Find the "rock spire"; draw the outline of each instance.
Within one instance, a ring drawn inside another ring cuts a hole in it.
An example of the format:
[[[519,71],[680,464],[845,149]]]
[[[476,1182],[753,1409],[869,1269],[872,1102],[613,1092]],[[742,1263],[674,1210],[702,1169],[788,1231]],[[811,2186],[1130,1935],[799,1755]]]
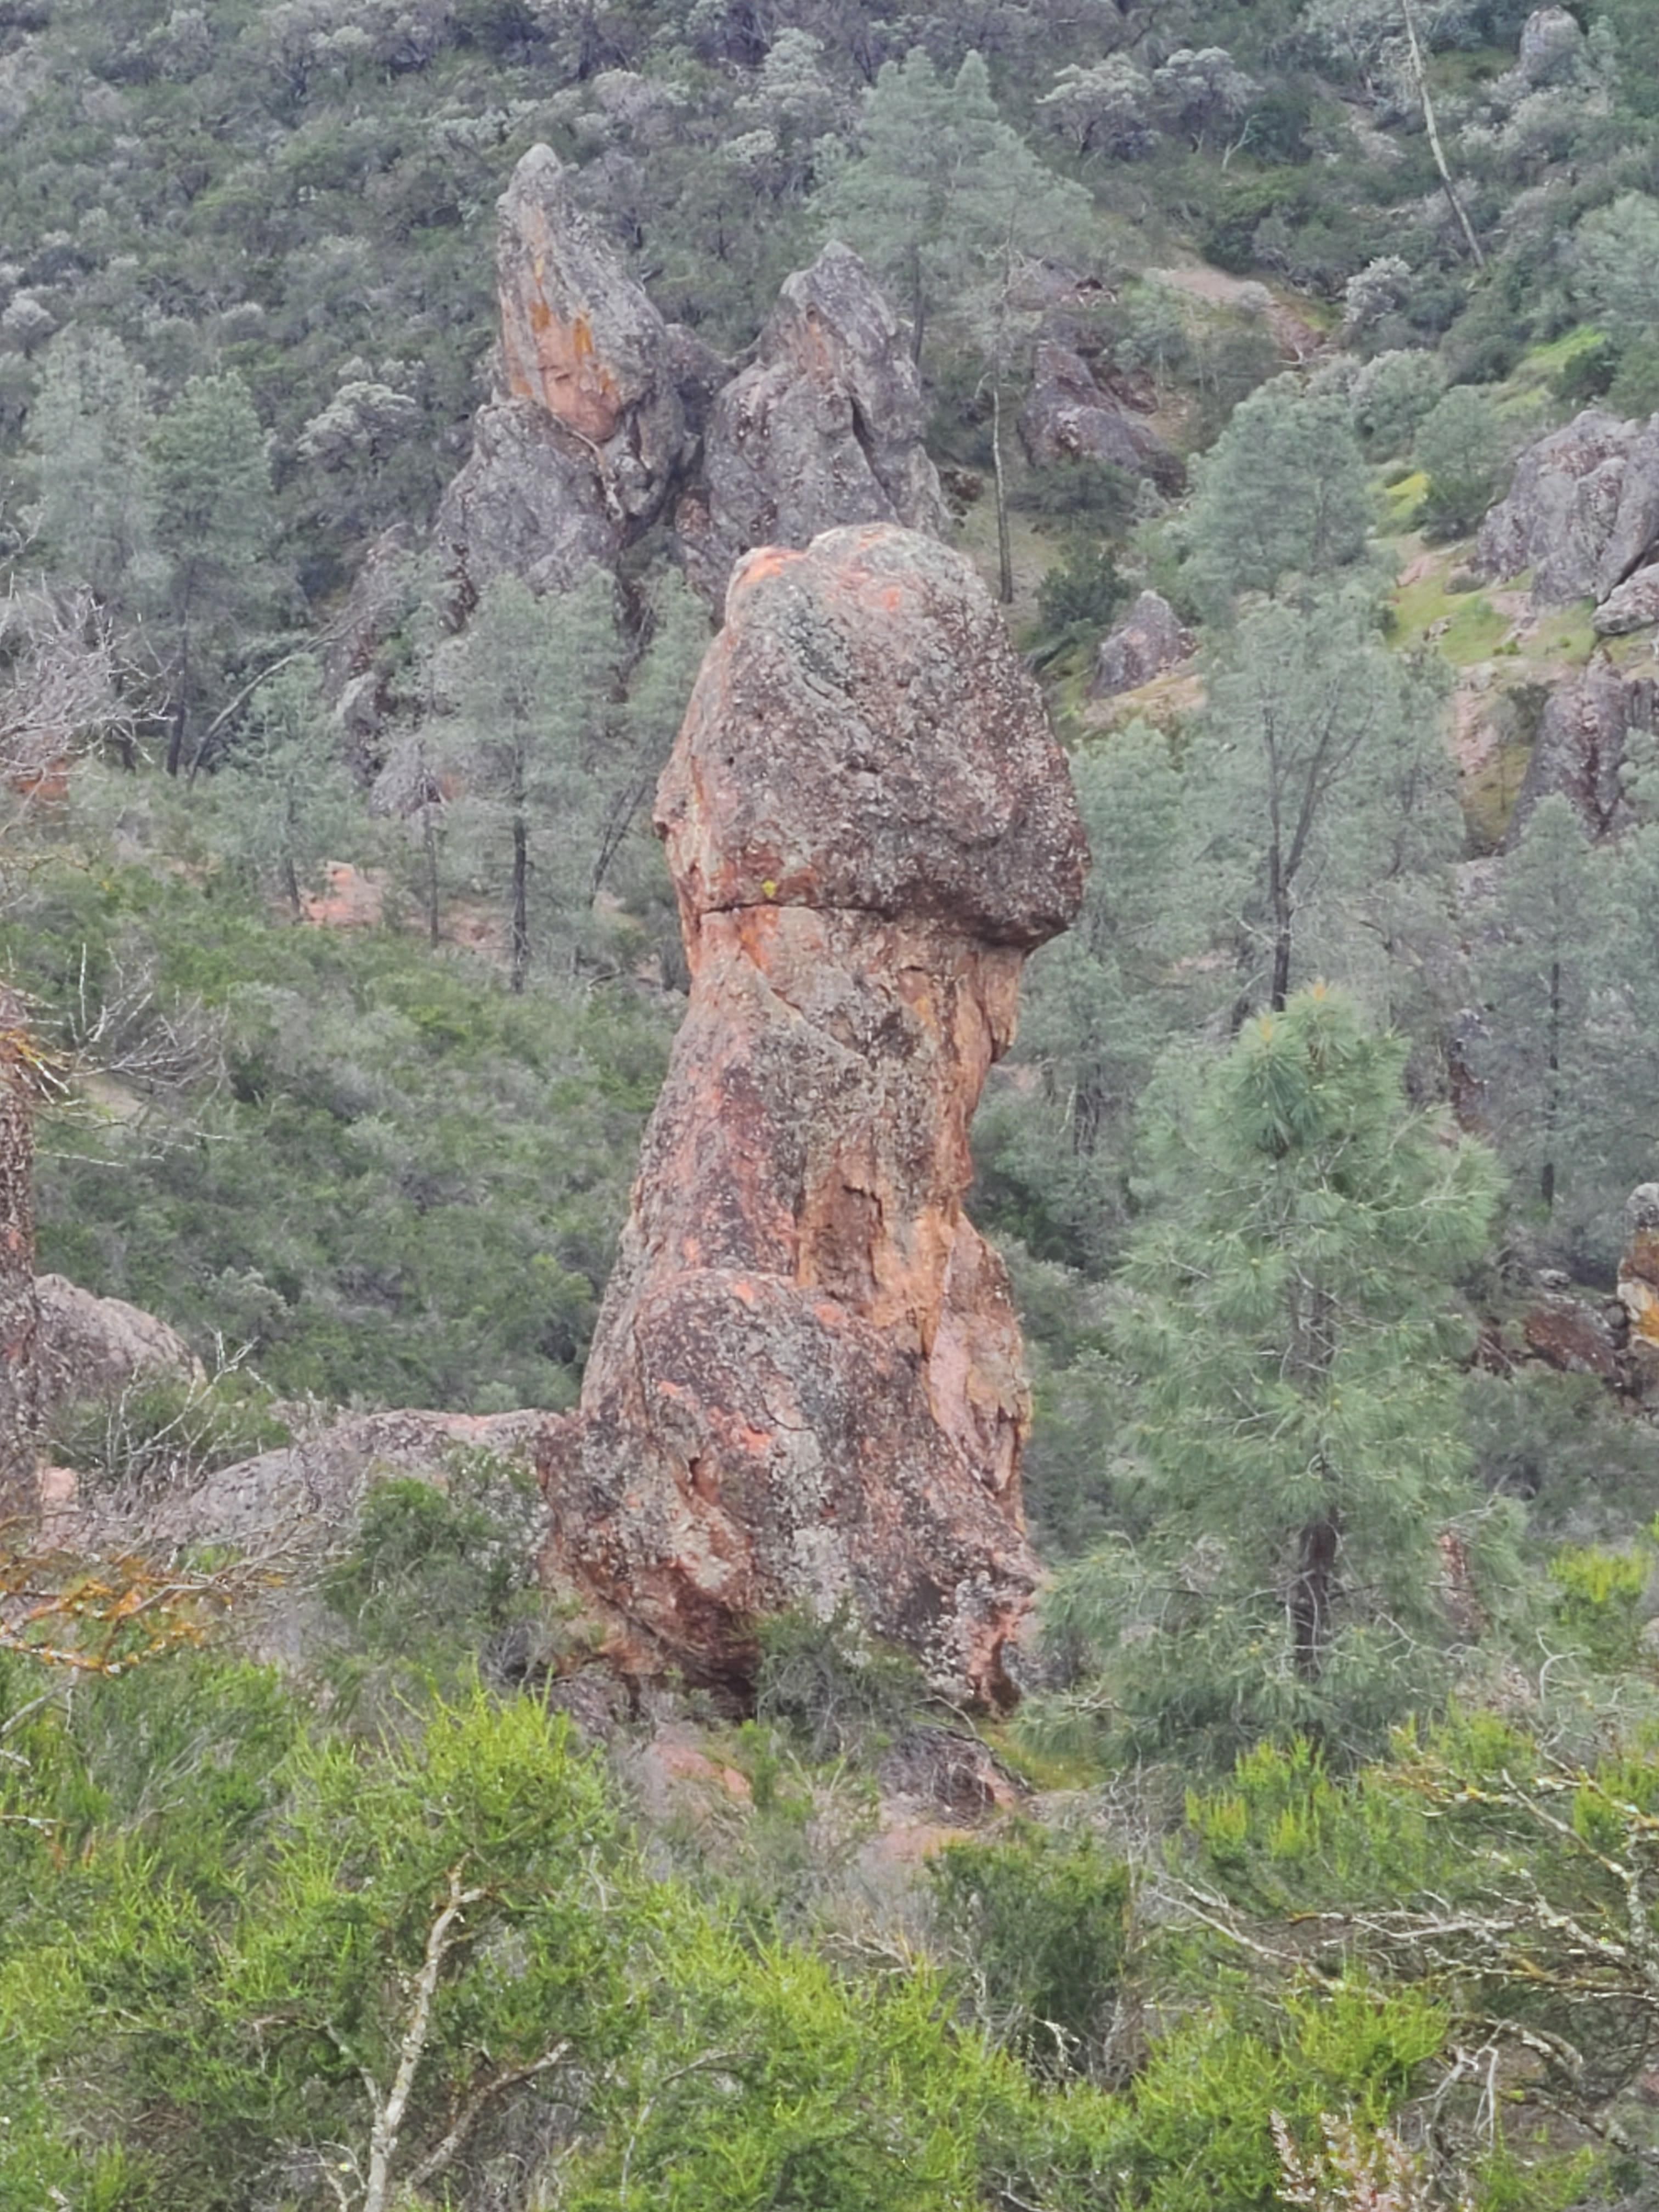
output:
[[[966,1218],[969,1122],[988,1068],[1012,1041],[1023,960],[1077,912],[1087,856],[1065,763],[990,599],[964,559],[919,533],[878,525],[830,531],[802,553],[769,548],[741,562],[657,799],[692,972],[691,1000],[653,1121],[577,1413],[553,1425],[542,1456],[551,1526],[548,1571],[608,1618],[623,1663],[740,1685],[752,1669],[757,1619],[797,1602],[825,1617],[847,1602],[869,1632],[910,1648],[941,1687],[994,1705],[1011,1696],[1009,1655],[1036,1580],[1022,1522],[1018,1466],[1029,1408],[1018,1328],[1003,1265]]]

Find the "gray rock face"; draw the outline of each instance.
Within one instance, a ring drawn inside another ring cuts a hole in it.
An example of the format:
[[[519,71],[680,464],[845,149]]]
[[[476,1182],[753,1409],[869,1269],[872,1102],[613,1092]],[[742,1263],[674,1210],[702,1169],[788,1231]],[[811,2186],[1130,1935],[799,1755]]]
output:
[[[100,1297],[53,1273],[36,1279],[40,1393],[44,1414],[76,1398],[112,1398],[144,1375],[174,1376],[186,1382],[205,1382],[203,1368],[183,1338],[162,1320],[117,1297]]]
[[[1603,600],[1650,558],[1659,542],[1659,415],[1639,428],[1625,460],[1616,513],[1597,568],[1595,588],[1597,599]]]
[[[1482,575],[1504,580],[1531,568],[1533,598],[1541,605],[1562,605],[1586,596],[1603,603],[1659,550],[1659,415],[1648,422],[1625,422],[1594,407],[1527,449],[1518,461],[1510,494],[1489,514],[1478,537],[1474,565]]]
[[[1036,466],[1081,459],[1104,461],[1150,479],[1164,490],[1178,490],[1184,477],[1180,459],[1164,441],[1102,391],[1082,356],[1050,340],[1037,345],[1032,392],[1018,419],[1018,431],[1029,459]]]
[[[1556,82],[1571,72],[1584,48],[1584,36],[1579,24],[1565,8],[1551,5],[1534,9],[1522,29],[1518,60],[1519,71],[1529,88]]]
[[[1196,648],[1194,635],[1181,625],[1169,603],[1155,592],[1143,590],[1122,622],[1100,644],[1090,689],[1092,696],[1104,697],[1134,690],[1188,659]]]
[[[727,384],[714,401],[707,434],[703,468],[706,526],[684,529],[695,550],[694,571],[709,597],[718,599],[738,556],[761,544],[803,549],[824,530],[848,523],[893,522],[941,538],[948,530],[948,514],[936,471],[922,445],[923,407],[919,381],[896,319],[860,258],[845,246],[831,241],[809,269],[787,277],[752,365]]]
[[[1593,614],[1593,627],[1602,636],[1618,636],[1659,625],[1659,562],[1651,562],[1638,570],[1611,592]]]
[[[574,435],[527,399],[507,398],[486,404],[475,420],[473,453],[441,500],[434,534],[450,580],[453,612],[464,617],[489,584],[504,573],[520,576],[538,592],[570,589],[590,566],[614,564],[626,541],[623,517],[607,507],[602,483],[588,451]]]
[[[434,535],[451,580],[453,611],[463,617],[494,577],[513,573],[538,592],[568,590],[591,564],[613,565],[629,538],[660,514],[696,450],[690,414],[706,403],[706,387],[725,365],[687,333],[672,330],[574,198],[569,173],[545,145],[526,154],[498,205],[496,258],[501,320],[496,392],[476,419],[472,454],[442,501]]]
[[[1599,653],[1577,678],[1559,685],[1548,702],[1506,842],[1512,848],[1535,805],[1546,796],[1559,792],[1572,802],[1593,836],[1613,835],[1622,825],[1626,810],[1620,776],[1631,732],[1654,730],[1659,688],[1651,678],[1627,678]]]

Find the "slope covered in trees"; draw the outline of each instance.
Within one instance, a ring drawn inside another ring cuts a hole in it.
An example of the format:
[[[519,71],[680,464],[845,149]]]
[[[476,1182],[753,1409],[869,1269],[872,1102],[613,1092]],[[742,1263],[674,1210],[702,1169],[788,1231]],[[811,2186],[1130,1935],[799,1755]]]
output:
[[[1659,39],[1642,0],[979,0],[956,9],[842,0],[9,0],[0,18],[0,957],[52,1082],[36,1124],[40,1261],[174,1322],[210,1370],[59,1408],[48,1443],[91,1495],[128,1504],[364,1407],[564,1407],[574,1401],[686,977],[647,803],[711,629],[695,507],[717,394],[775,392],[823,301],[799,288],[752,364],[783,279],[839,237],[875,277],[951,517],[1046,690],[1096,854],[1082,919],[1032,962],[1022,1037],[979,1116],[975,1216],[1007,1252],[1036,1383],[1027,1495],[1051,1590],[1025,1704],[988,1747],[846,1615],[765,1626],[752,1714],[599,1689],[589,1628],[533,1589],[522,1472],[458,1454],[375,1488],[266,1669],[226,1644],[215,1594],[258,1622],[272,1561],[74,1564],[13,1544],[0,1577],[0,2207],[856,2207],[1480,2206],[1482,2212],[1641,2200],[1659,2154],[1653,2119],[1656,1203],[1658,1118],[1659,714]],[[494,204],[535,144],[672,344],[682,440],[605,568],[458,588],[431,532],[495,375]],[[846,453],[880,457],[880,431],[840,392]],[[1135,652],[1100,648],[1139,594]]]

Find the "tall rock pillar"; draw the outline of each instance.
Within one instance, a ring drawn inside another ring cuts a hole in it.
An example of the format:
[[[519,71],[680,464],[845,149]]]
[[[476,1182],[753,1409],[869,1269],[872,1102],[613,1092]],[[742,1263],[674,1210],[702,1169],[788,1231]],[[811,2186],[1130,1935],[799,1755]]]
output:
[[[993,1705],[1011,1695],[1006,1651],[1029,1606],[1037,1571],[1023,1531],[1018,1462],[1029,1413],[1018,1333],[1003,1265],[966,1218],[969,1122],[988,1068],[1012,1041],[1023,960],[1073,917],[1087,856],[1065,763],[990,598],[964,559],[919,533],[885,525],[831,530],[801,553],[763,549],[740,564],[657,799],[693,975],[690,1006],[653,1121],[576,1413],[552,1425],[543,1462],[553,1526],[547,1569],[607,1616],[625,1662],[740,1684],[753,1668],[757,1620],[793,1603],[826,1617],[848,1602],[870,1632],[911,1649],[940,1687]]]

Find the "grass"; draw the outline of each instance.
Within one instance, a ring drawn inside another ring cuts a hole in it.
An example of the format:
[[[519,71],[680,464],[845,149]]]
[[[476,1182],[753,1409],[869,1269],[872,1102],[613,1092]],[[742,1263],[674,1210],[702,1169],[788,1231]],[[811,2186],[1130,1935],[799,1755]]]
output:
[[[1493,658],[1511,630],[1510,620],[1481,592],[1452,594],[1446,586],[1460,563],[1462,549],[1452,549],[1424,575],[1395,591],[1394,600],[1397,643],[1411,647],[1431,637],[1442,656],[1455,666],[1466,667]]]

